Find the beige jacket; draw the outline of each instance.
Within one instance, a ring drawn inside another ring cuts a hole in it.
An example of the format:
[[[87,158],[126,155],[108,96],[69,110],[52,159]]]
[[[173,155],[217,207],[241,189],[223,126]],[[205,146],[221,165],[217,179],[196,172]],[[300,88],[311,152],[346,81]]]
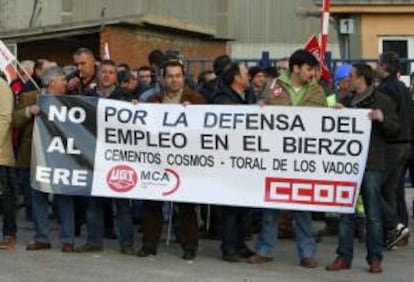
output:
[[[20,97],[20,103],[13,113],[12,118],[13,127],[20,130],[20,142],[16,158],[16,167],[21,168],[30,168],[31,155],[32,139],[34,123],[34,117],[30,116],[28,118],[26,108],[32,105],[37,104],[40,93],[36,90],[33,91],[22,93]]]
[[[12,127],[11,125],[13,108],[14,102],[13,98],[13,94],[8,84],[4,80],[0,78],[0,166],[14,166],[15,161],[12,144]]]

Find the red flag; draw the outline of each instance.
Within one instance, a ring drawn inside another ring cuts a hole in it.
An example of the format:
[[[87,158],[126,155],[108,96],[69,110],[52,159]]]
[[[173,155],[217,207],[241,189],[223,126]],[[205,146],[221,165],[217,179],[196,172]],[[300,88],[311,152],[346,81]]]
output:
[[[10,63],[2,70],[6,77],[8,84],[10,84],[19,77],[16,70],[12,63]]]
[[[332,77],[329,70],[324,57],[325,56],[321,57],[321,50],[317,36],[314,33],[305,45],[304,49],[310,52],[320,61],[321,73],[323,79],[329,82],[333,81],[332,80]]]
[[[318,58],[320,57],[320,48],[318,40],[316,34],[312,35],[310,39],[309,39],[305,45],[304,49],[312,53]]]

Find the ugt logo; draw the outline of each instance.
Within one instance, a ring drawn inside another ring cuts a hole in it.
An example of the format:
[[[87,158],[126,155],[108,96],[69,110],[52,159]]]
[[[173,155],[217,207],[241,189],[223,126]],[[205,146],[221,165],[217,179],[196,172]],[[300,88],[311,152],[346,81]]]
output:
[[[273,202],[299,204],[307,205],[322,206],[353,207],[357,196],[357,184],[352,182],[317,180],[302,179],[280,178],[266,178],[265,195],[265,202]]]
[[[136,171],[131,167],[127,165],[118,165],[109,170],[106,178],[108,186],[115,192],[123,193],[127,192],[131,190],[135,187],[138,182],[138,177]]]

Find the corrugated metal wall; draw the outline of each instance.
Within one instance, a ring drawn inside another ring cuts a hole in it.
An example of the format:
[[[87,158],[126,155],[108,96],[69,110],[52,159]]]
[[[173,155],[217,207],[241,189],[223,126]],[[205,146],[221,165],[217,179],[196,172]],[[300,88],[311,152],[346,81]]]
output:
[[[0,15],[2,23],[1,29],[21,29],[30,27],[30,23],[32,19],[33,26],[41,26],[57,24],[61,23],[61,17],[62,3],[61,1],[39,0],[38,1],[32,0],[1,0]]]
[[[149,13],[162,16],[174,17],[183,21],[213,27],[216,23],[216,17],[217,3],[228,0],[176,0],[172,1],[154,0],[70,0],[37,0],[38,5],[34,15],[38,16],[34,22],[34,26],[41,26],[61,23],[66,22],[70,19],[74,22],[79,22],[100,19],[102,10],[105,8],[105,18],[136,15],[145,13]],[[34,4],[36,0],[0,0],[0,17],[3,24],[1,27],[9,29],[19,29],[28,27]]]
[[[320,31],[318,8],[314,6],[313,0],[169,0],[59,0],[0,0],[0,29],[14,29],[29,28],[30,19],[33,14],[33,22],[32,26],[42,26],[100,19],[104,8],[104,18],[109,19],[115,17],[149,14],[176,18],[182,21],[216,29],[218,37],[232,38],[238,40],[229,44],[232,55],[239,58],[244,57],[259,57],[261,51],[266,50],[284,55],[290,53],[293,47],[304,43],[312,34]],[[336,43],[336,32],[331,30],[330,42]],[[306,12],[314,12],[314,17],[305,16]],[[39,2],[34,13],[33,6],[36,1]]]
[[[33,26],[42,26],[72,21],[77,22],[100,19],[102,11],[105,7],[105,18],[125,16],[148,13],[157,15],[177,18],[182,21],[215,28],[219,32],[219,36],[237,38],[239,42],[256,42],[265,43],[276,42],[293,43],[301,40],[319,29],[319,18],[303,17],[306,11],[318,11],[311,0],[183,0],[166,1],[162,0],[64,0],[37,0],[38,6],[34,14]],[[13,29],[28,28],[35,0],[0,0],[1,10],[1,22],[5,28]]]
[[[89,1],[81,0],[73,0],[73,21],[80,22],[90,20],[96,20],[101,18],[101,13],[104,8],[104,17],[109,19],[109,18],[134,15],[141,14],[143,10],[143,5],[147,1],[143,0],[87,0]]]
[[[157,15],[170,17],[174,17],[182,21],[210,27],[214,27],[216,23],[215,20],[217,8],[217,4],[220,2],[225,2],[228,0],[176,0],[172,1],[158,0],[146,0],[144,12]]]
[[[275,42],[294,43],[305,40],[313,34],[320,31],[320,23],[318,9],[314,4],[312,0],[258,0],[254,1],[250,0],[230,0],[231,6],[229,17],[232,21],[230,35],[238,38],[239,42],[257,42],[266,43]],[[304,15],[307,12],[314,12],[314,17]]]
[[[228,37],[237,38],[237,41],[229,43],[230,52],[234,58],[260,58],[262,51],[269,51],[271,58],[278,58],[289,56],[294,50],[303,46],[312,34],[320,32],[320,21],[318,9],[311,0],[230,0],[229,16],[230,22],[229,26]],[[332,51],[333,58],[339,57],[339,49],[336,32],[331,25],[329,42],[333,44],[328,45],[328,50]]]

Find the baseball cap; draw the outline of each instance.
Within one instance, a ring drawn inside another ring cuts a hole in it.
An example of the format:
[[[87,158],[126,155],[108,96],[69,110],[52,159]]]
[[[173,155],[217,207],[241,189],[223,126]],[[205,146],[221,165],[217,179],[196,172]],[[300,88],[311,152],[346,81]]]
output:
[[[129,72],[131,71],[124,70],[117,72],[117,79],[119,84],[121,84],[123,82],[128,82],[129,80],[132,76],[133,75]]]
[[[334,75],[334,82],[336,83],[346,78],[348,78],[350,73],[352,69],[352,66],[349,64],[343,64],[336,68]]]
[[[257,75],[259,73],[265,73],[265,72],[262,68],[258,66],[253,66],[255,67],[251,67],[249,70],[249,74],[251,79],[253,79],[255,75]]]

